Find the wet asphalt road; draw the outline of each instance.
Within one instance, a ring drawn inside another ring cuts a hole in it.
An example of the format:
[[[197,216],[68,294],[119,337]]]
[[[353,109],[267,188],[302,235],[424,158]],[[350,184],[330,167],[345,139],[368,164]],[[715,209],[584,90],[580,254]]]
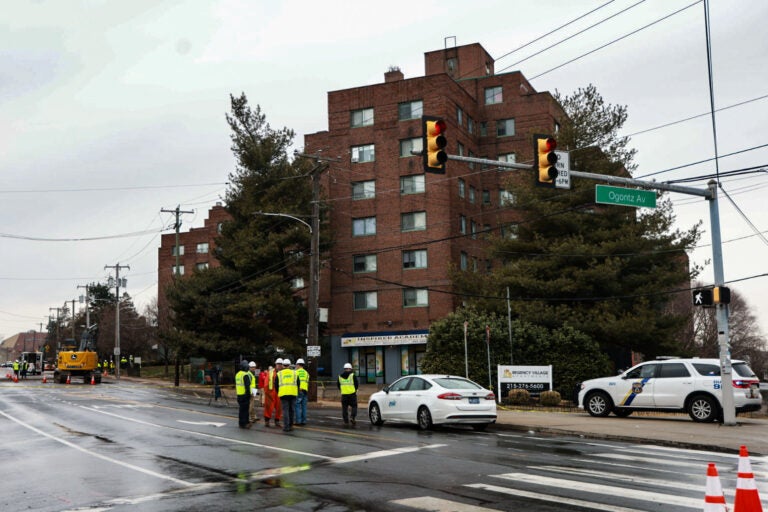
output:
[[[733,455],[564,437],[544,437],[492,429],[482,434],[468,429],[443,429],[424,433],[410,426],[371,427],[362,409],[356,428],[343,428],[336,408],[310,409],[309,425],[287,434],[258,422],[250,431],[237,428],[236,408],[208,404],[208,396],[186,396],[138,383],[112,381],[98,386],[46,384],[32,380],[18,383],[0,382],[0,448],[4,465],[0,510],[81,511],[158,511],[267,510],[346,511],[365,510],[544,511],[595,510],[621,512],[702,510],[707,462],[716,462],[727,496],[735,487],[737,458]],[[754,457],[751,462],[758,476],[766,476],[766,460]],[[758,488],[768,497],[768,489],[758,477]]]

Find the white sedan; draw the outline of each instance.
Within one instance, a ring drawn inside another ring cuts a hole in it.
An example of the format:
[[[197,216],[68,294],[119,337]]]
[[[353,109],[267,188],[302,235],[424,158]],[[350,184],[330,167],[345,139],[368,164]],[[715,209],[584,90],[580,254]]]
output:
[[[387,421],[417,424],[420,429],[425,430],[439,424],[461,424],[470,425],[476,430],[484,430],[487,425],[496,421],[497,415],[495,394],[476,383],[463,377],[446,375],[413,375],[403,377],[370,396],[368,404],[369,419],[373,425],[380,425]]]

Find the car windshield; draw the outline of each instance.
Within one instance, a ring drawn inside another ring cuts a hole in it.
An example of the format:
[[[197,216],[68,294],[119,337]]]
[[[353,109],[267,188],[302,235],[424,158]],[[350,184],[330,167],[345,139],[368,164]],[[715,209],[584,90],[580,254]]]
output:
[[[433,379],[435,383],[442,387],[446,389],[469,389],[474,390],[485,389],[473,382],[463,378],[453,377],[440,377]]]

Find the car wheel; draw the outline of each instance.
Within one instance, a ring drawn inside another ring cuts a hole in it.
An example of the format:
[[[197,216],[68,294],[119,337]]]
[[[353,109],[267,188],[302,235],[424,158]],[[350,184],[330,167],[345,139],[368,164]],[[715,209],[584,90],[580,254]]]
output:
[[[616,408],[612,411],[617,417],[621,417],[622,418],[627,417],[631,415],[633,411],[630,409],[620,408]]]
[[[590,415],[596,417],[604,417],[609,415],[613,409],[613,404],[611,399],[605,392],[597,391],[588,395],[585,400],[585,408]]]
[[[429,430],[433,425],[431,414],[429,410],[426,406],[421,406],[417,412],[417,421],[418,425],[421,430]]]
[[[378,426],[382,425],[384,422],[382,418],[380,409],[377,403],[375,402],[370,405],[369,410],[369,417],[371,424]]]
[[[483,423],[479,424],[473,424],[471,425],[474,430],[480,432],[485,431],[488,425],[487,423]]]
[[[688,415],[696,422],[713,422],[719,416],[719,407],[716,401],[713,397],[705,395],[696,395],[689,400],[688,407]]]

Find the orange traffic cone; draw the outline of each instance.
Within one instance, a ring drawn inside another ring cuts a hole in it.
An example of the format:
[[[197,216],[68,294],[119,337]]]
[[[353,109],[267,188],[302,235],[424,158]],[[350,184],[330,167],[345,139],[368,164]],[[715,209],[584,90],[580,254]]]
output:
[[[71,380],[70,375],[67,375],[66,382],[66,384],[70,384],[71,382]]]
[[[18,382],[18,377],[14,374],[13,378],[13,382],[16,383]]]
[[[762,512],[763,510],[754,478],[748,453],[746,446],[741,445],[738,466],[738,475],[735,495],[734,508],[734,512]]]
[[[47,383],[47,378],[44,374],[43,376],[42,381],[43,384]]]
[[[708,463],[705,496],[703,512],[727,512],[727,507],[722,487],[716,467],[714,463]]]
[[[90,385],[95,385],[95,378],[93,374],[91,377]]]

